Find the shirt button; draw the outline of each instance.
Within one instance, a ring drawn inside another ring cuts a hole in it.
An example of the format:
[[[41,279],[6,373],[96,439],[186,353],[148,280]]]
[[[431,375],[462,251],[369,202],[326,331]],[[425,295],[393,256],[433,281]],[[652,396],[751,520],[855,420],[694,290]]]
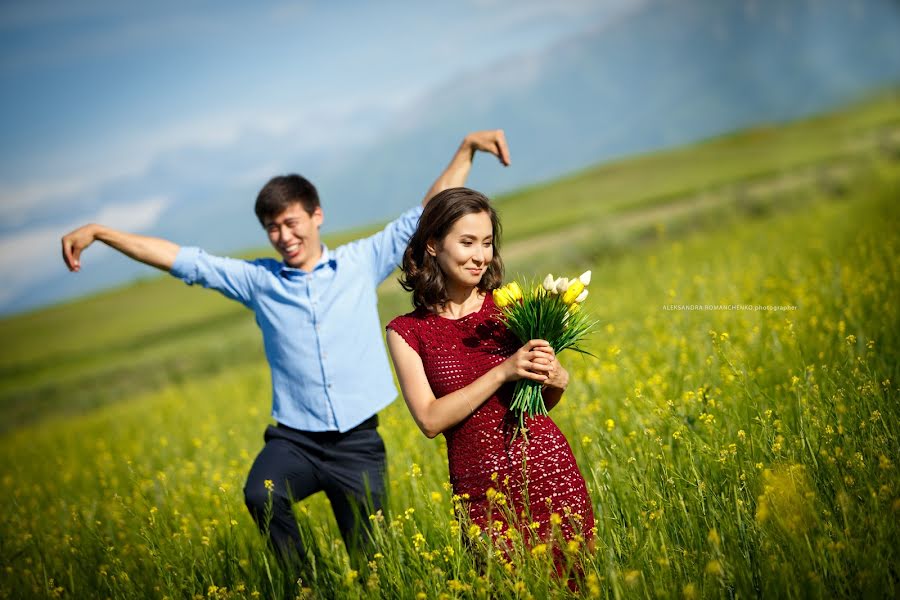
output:
[[[328,383],[327,386],[327,388],[331,389],[332,388],[332,384],[330,383]]]

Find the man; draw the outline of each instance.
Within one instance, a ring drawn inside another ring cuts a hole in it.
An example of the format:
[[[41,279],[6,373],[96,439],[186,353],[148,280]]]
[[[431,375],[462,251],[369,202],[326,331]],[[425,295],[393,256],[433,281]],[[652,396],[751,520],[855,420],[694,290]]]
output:
[[[267,427],[264,447],[252,465],[244,490],[246,505],[282,560],[305,560],[306,554],[291,508],[292,503],[324,489],[330,501],[348,552],[355,558],[367,536],[361,535],[370,522],[357,517],[381,509],[384,493],[385,449],[377,428],[377,413],[395,399],[396,393],[384,348],[376,305],[376,286],[389,276],[399,262],[425,204],[441,190],[464,185],[476,151],[491,152],[506,166],[510,157],[502,130],[476,132],[466,136],[446,169],[428,191],[421,205],[408,211],[373,236],[330,250],[319,241],[323,214],[315,187],[300,175],[276,176],[258,194],[255,211],[281,261],[266,259],[246,261],[208,255],[197,247],[181,247],[171,241],[117,231],[94,223],[84,226],[62,237],[63,258],[71,271],[80,271],[82,250],[98,240],[138,261],[166,271],[186,282],[217,290],[253,310],[262,334],[272,380],[273,416],[278,425]]]

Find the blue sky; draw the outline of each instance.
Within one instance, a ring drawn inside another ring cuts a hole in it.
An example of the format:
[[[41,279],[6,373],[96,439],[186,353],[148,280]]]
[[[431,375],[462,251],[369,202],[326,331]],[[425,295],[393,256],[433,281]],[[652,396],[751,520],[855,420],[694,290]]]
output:
[[[91,221],[228,254],[267,244],[251,212],[257,190],[274,174],[299,171],[316,183],[325,202],[325,231],[388,218],[418,198],[445,164],[465,130],[501,126],[510,134],[513,165],[508,171],[478,160],[469,183],[490,195],[634,152],[647,152],[758,123],[792,119],[847,102],[876,87],[900,82],[900,10],[895,0],[806,0],[792,4],[773,0],[618,0],[407,2],[186,2],[128,3],[99,0],[0,2],[0,315],[58,301],[156,273],[98,244],[86,252],[79,275],[69,275],[60,258],[59,238],[69,230]]]
[[[57,209],[73,209],[91,201],[66,202],[74,194],[88,196],[99,183],[145,170],[158,154],[181,147],[226,145],[248,131],[275,133],[296,129],[306,117],[332,126],[304,132],[306,144],[339,144],[365,134],[365,118],[352,120],[353,128],[340,127],[342,116],[371,113],[374,128],[379,111],[392,111],[457,74],[530,49],[538,49],[594,23],[628,3],[507,3],[486,1],[463,3],[268,3],[260,6],[218,2],[134,4],[102,1],[73,3],[51,2],[5,3],[0,18],[0,65],[3,139],[0,166],[0,211],[3,232],[19,228],[40,213],[39,202],[48,201]]]
[[[176,197],[167,188],[172,169],[193,169],[192,177],[225,177],[255,190],[273,174],[297,168],[284,162],[284,146],[314,156],[318,152],[337,154],[373,140],[396,115],[443,83],[488,64],[539,50],[617,16],[640,3],[636,0],[544,2],[504,2],[489,0],[447,3],[391,2],[274,2],[268,3],[208,2],[130,3],[86,0],[77,2],[44,1],[4,2],[0,8],[0,220],[0,277],[6,281],[0,301],[28,285],[35,273],[63,270],[58,254],[59,235],[82,223],[94,221],[134,231],[150,231]],[[90,249],[100,259],[104,250]]]

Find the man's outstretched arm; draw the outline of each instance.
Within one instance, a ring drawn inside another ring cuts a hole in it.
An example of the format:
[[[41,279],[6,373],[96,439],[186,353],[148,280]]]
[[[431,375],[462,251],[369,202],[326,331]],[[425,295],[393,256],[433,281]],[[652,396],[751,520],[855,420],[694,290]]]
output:
[[[180,246],[168,240],[118,231],[98,224],[87,224],[63,236],[62,240],[62,250],[63,258],[70,271],[76,272],[80,270],[80,255],[93,241],[100,241],[135,260],[166,271],[170,271],[178,254]]]
[[[472,132],[466,136],[449,164],[427,192],[422,203],[424,207],[433,196],[446,189],[464,186],[470,171],[475,153],[479,151],[488,152],[495,155],[505,167],[510,165],[509,153],[503,129]]]

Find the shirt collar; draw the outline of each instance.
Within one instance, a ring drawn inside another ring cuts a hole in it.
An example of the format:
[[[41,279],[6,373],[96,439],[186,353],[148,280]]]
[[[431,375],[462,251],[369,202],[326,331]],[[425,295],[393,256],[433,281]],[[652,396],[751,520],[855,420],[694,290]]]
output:
[[[321,269],[327,266],[334,268],[336,267],[336,261],[329,249],[323,242],[321,245],[321,255],[311,272]],[[288,267],[282,260],[282,265],[280,270],[283,275],[307,275],[311,273],[298,268]]]

